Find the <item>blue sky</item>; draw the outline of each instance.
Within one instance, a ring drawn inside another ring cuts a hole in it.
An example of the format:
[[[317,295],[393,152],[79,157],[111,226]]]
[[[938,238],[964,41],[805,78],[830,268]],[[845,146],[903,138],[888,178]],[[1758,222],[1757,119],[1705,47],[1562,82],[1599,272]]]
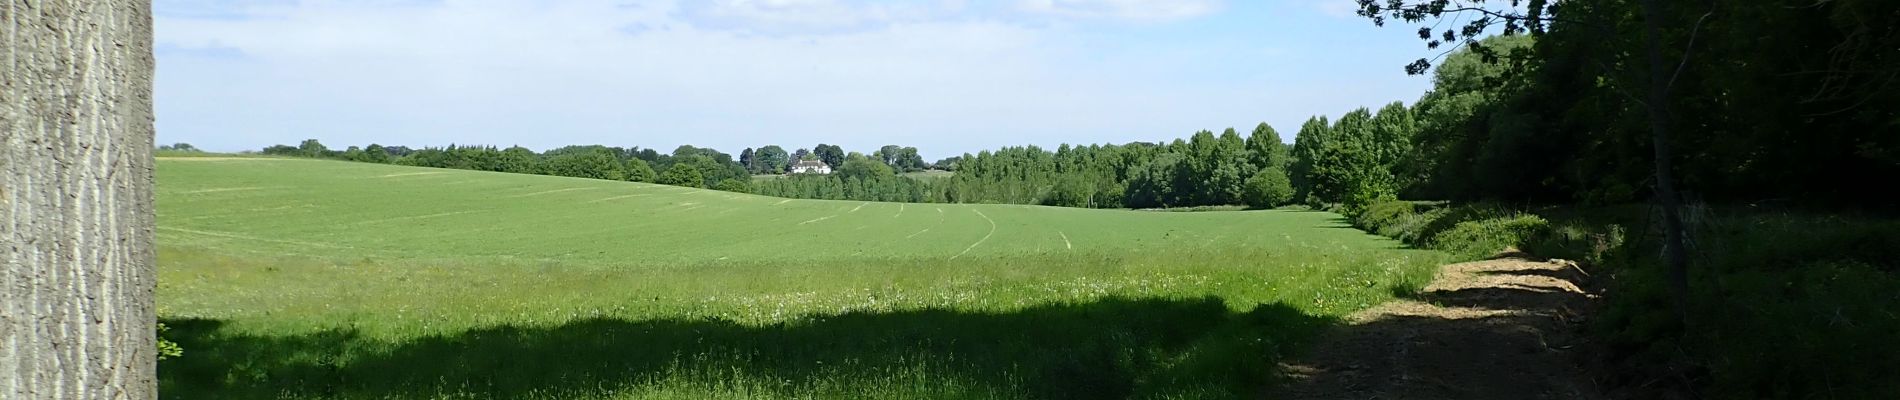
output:
[[[967,0],[421,1],[284,1],[157,0],[154,5],[158,67],[156,89],[158,141],[188,142],[210,150],[235,151],[315,137],[334,148],[373,143],[414,146],[460,144],[520,145],[539,150],[572,143],[671,149],[685,143],[735,152],[773,143],[792,149],[828,142],[861,152],[886,144],[917,146],[928,159],[1005,146],[1169,140],[1201,129],[1250,128],[1263,120],[1278,128],[1287,141],[1308,116],[1415,99],[1431,86],[1428,78],[1404,75],[1402,65],[1428,53],[1406,26],[1379,28],[1350,14],[1354,0]]]

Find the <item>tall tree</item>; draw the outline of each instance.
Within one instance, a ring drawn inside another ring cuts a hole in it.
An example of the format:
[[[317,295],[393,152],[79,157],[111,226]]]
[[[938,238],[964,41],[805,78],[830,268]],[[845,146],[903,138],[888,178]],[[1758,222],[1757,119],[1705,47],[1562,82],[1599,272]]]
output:
[[[1313,186],[1314,163],[1318,159],[1322,149],[1329,145],[1331,132],[1331,128],[1325,116],[1313,116],[1303,124],[1301,129],[1296,135],[1295,143],[1291,149],[1292,161],[1288,174],[1295,191],[1294,201],[1304,202],[1308,204],[1319,204],[1318,199],[1312,196]]]
[[[784,172],[788,164],[791,159],[789,154],[782,148],[776,145],[768,145],[760,148],[753,155],[755,161],[759,166],[758,172],[776,174]]]
[[[329,151],[326,146],[316,139],[305,139],[298,147],[303,156],[310,157],[324,157],[328,155]]]
[[[1676,79],[1686,67],[1704,23],[1714,15],[1714,3],[1694,21],[1669,21],[1672,27],[1687,26],[1686,42],[1671,51],[1678,54],[1673,60],[1665,54],[1664,20],[1671,17],[1664,9],[1660,0],[1637,0],[1641,25],[1642,60],[1629,62],[1642,78],[1643,99],[1640,103],[1648,120],[1652,153],[1654,196],[1660,210],[1663,235],[1662,251],[1679,317],[1686,320],[1688,291],[1686,235],[1680,209],[1680,197],[1675,188],[1671,131],[1671,92]],[[1440,20],[1476,15],[1461,26],[1450,27],[1436,36],[1431,28],[1420,28],[1419,35],[1431,49],[1446,45],[1471,47],[1488,55],[1493,53],[1478,41],[1485,32],[1501,24],[1503,34],[1544,34],[1552,23],[1582,25],[1601,34],[1600,41],[1612,41],[1614,21],[1603,20],[1583,21],[1563,18],[1549,12],[1549,1],[1482,1],[1450,8],[1444,0],[1389,0],[1385,2],[1359,0],[1359,14],[1382,26],[1388,18],[1414,23],[1432,19]],[[1431,62],[1421,58],[1405,68],[1409,74],[1424,74]],[[1602,59],[1614,59],[1627,52],[1618,51],[1614,54],[1604,54]],[[1615,71],[1604,71],[1608,75],[1625,75]],[[1598,63],[1606,69],[1611,69],[1608,63]]]
[[[10,4],[0,15],[0,26],[6,27],[0,58],[6,60],[0,96],[0,196],[0,260],[6,260],[0,271],[0,343],[0,399],[156,398],[155,274],[153,186],[152,39],[150,2],[115,0],[49,0]]]
[[[900,157],[902,150],[902,146],[894,145],[885,145],[880,147],[874,155],[879,161],[894,168],[901,168],[898,158]]]
[[[840,146],[823,144],[820,144],[813,148],[813,154],[822,162],[835,169],[842,165],[847,155]]]
[[[760,173],[761,171],[757,162],[755,153],[753,149],[748,147],[742,150],[739,157],[739,161],[742,166],[744,166],[749,173]]]
[[[1247,138],[1245,144],[1248,151],[1249,162],[1256,168],[1277,167],[1284,167],[1290,163],[1289,156],[1289,150],[1281,139],[1276,130],[1267,123],[1263,122],[1258,124]]]

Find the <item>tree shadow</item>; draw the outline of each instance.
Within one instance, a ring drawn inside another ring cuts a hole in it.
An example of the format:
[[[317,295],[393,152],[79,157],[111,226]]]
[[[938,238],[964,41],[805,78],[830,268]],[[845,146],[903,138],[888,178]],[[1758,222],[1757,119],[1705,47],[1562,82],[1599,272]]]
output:
[[[937,309],[815,317],[795,323],[753,326],[718,319],[580,320],[554,327],[495,327],[394,342],[371,339],[352,328],[292,336],[251,335],[234,331],[219,320],[164,320],[187,354],[160,364],[161,393],[170,398],[374,398],[413,399],[445,397],[497,398],[598,396],[644,385],[695,382],[709,386],[747,382],[777,396],[865,397],[865,391],[919,379],[965,386],[957,392],[1048,399],[1122,398],[1164,395],[1254,397],[1271,385],[1280,358],[1337,321],[1281,304],[1260,305],[1247,312],[1234,312],[1218,297],[1192,299],[1105,299],[1086,303],[1043,305],[1000,314]],[[908,397],[950,396],[926,391]]]
[[[1591,301],[1582,293],[1520,283],[1514,278],[1474,286],[1406,292],[1395,289],[1394,294],[1417,302],[1397,302],[1357,323],[1337,326],[1308,352],[1295,356],[1287,368],[1292,381],[1275,392],[1282,398],[1518,399],[1585,399],[1602,398],[1582,367],[1591,347],[1580,332],[1582,322],[1577,313]],[[1505,266],[1492,270],[1467,272],[1473,276],[1550,276],[1558,272]]]

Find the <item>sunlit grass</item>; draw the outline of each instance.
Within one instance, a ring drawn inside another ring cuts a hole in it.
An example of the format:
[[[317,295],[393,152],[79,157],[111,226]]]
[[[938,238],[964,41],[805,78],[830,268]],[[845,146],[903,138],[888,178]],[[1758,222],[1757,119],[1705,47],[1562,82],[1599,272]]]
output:
[[[1275,360],[1337,317],[1388,299],[1394,291],[1423,284],[1443,254],[1400,249],[1393,242],[1348,229],[1333,214],[1285,211],[1165,213],[990,205],[933,205],[793,200],[617,182],[301,160],[160,161],[160,311],[186,355],[160,365],[164,395],[171,398],[1247,398],[1270,383]]]

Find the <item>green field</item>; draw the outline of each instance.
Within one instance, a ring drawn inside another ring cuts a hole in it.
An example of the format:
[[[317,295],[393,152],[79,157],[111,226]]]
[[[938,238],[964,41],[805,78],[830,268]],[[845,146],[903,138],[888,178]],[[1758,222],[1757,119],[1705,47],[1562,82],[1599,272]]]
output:
[[[1271,383],[1275,361],[1336,318],[1423,284],[1444,256],[1352,230],[1334,213],[1286,211],[1171,213],[1001,205],[911,204],[787,199],[636,183],[297,159],[161,158],[158,164],[159,309],[185,356],[161,362],[161,393],[171,398],[1249,398]]]

